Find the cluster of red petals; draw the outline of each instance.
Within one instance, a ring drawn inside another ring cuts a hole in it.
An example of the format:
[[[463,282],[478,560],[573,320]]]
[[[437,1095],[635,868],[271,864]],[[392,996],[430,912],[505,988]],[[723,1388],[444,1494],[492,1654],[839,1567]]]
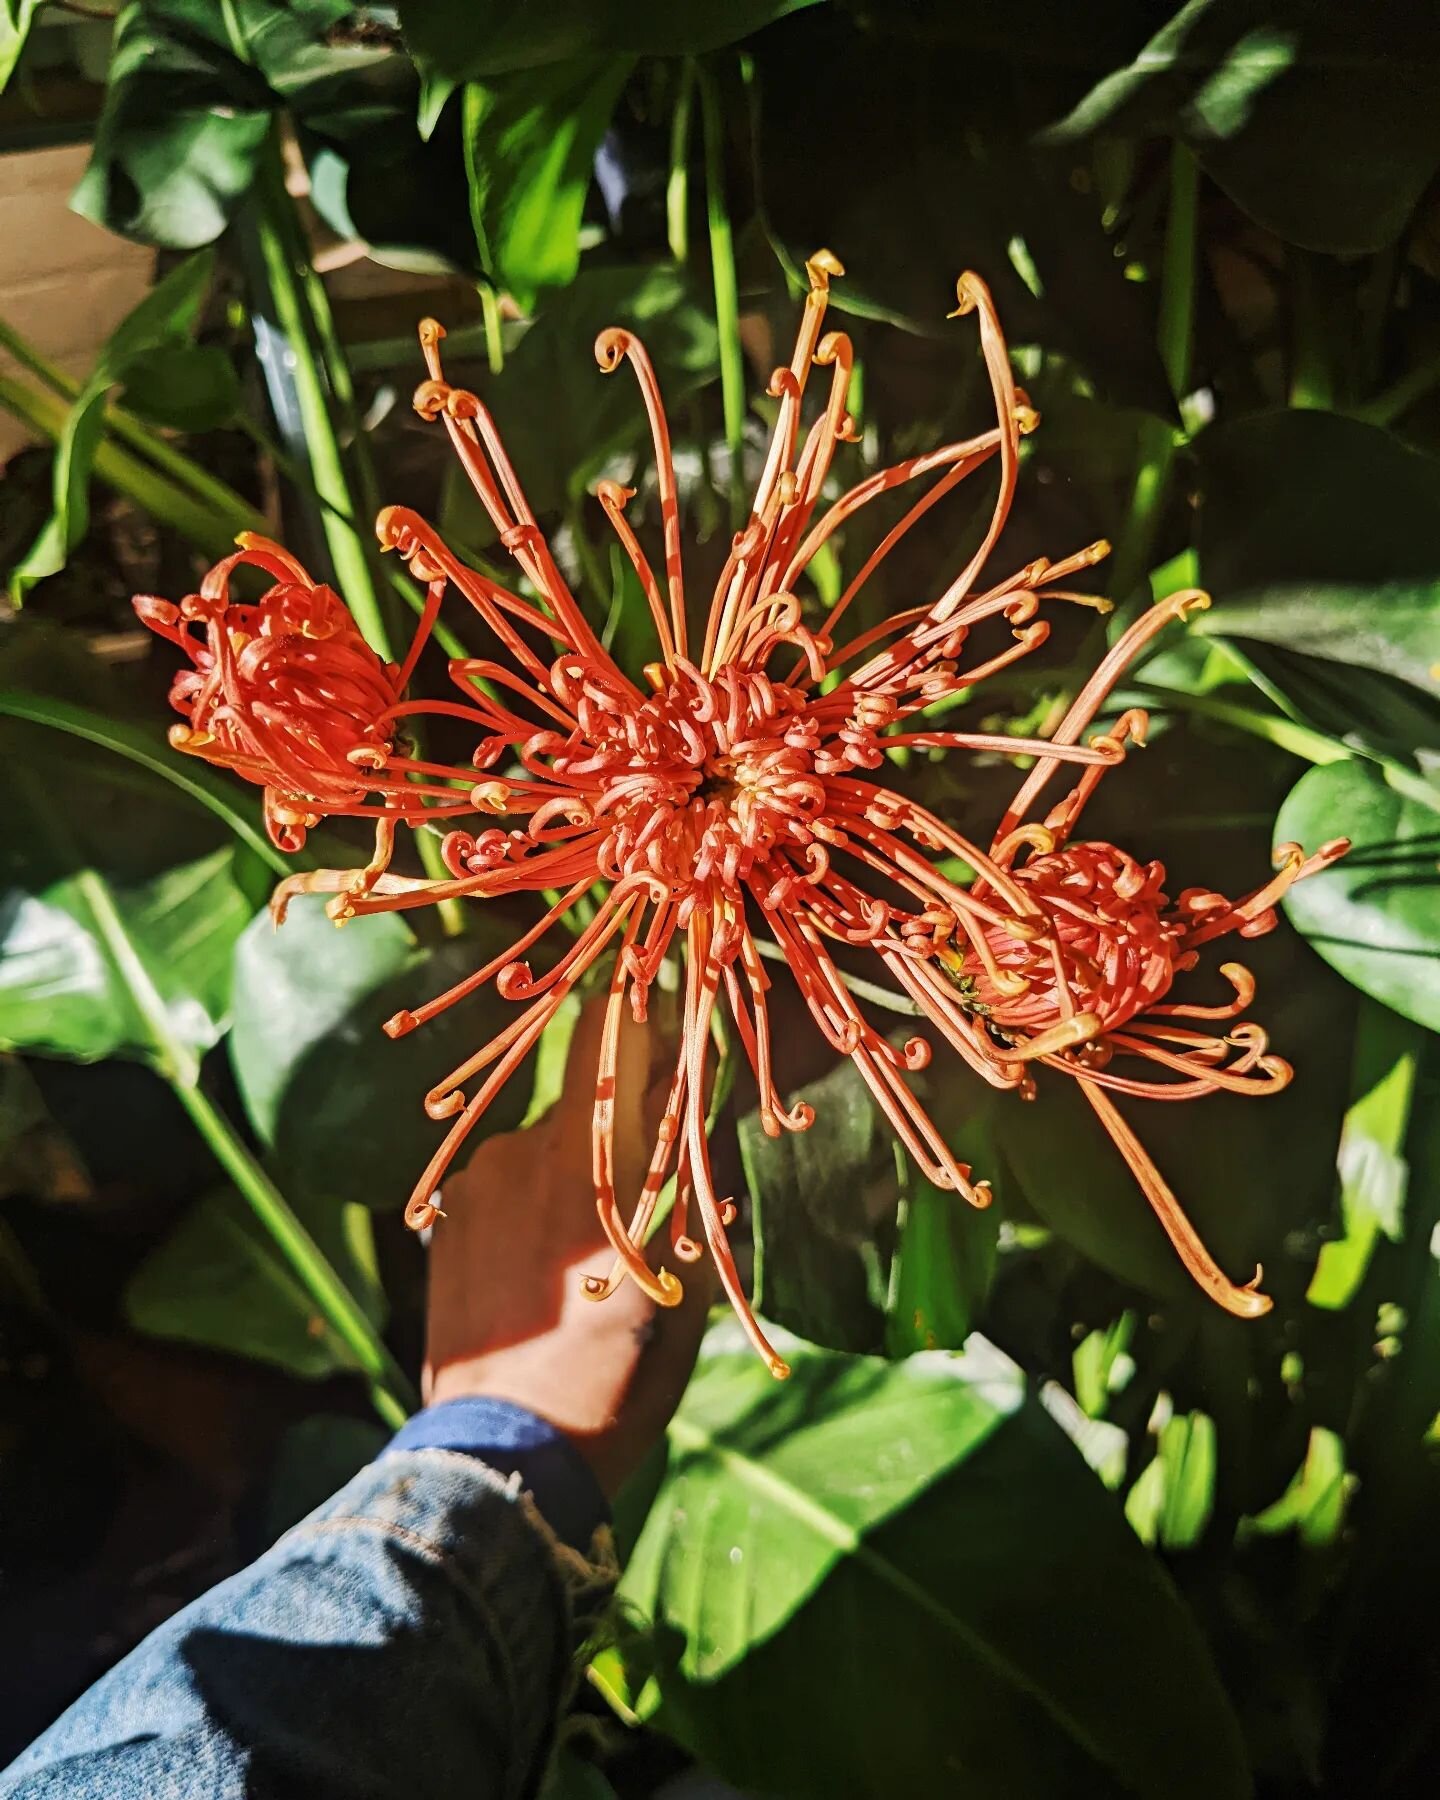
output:
[[[1103,542],[990,579],[985,572],[1014,498],[1021,437],[1039,422],[1017,387],[988,291],[973,274],[961,277],[957,313],[975,313],[996,411],[994,428],[878,471],[822,506],[836,448],[855,436],[847,402],[854,353],[846,334],[821,331],[835,258],[816,255],[794,356],[769,382],[777,419],[747,525],[734,540],[696,636],[685,592],[676,479],[658,383],[644,348],[625,330],[603,331],[595,346],[601,371],[632,368],[651,423],[663,545],[657,572],[625,515],[632,490],[602,481],[596,494],[646,594],[658,652],[637,683],[607,654],[550,550],[483,401],[444,380],[434,321],[420,327],[429,374],[414,399],[421,416],[441,422],[518,572],[517,592],[462,563],[417,513],[387,508],[376,531],[426,587],[426,605],[404,665],[387,668],[367,650],[336,599],[276,548],[251,541],[178,610],[142,600],[141,616],[185,649],[195,667],[176,684],[180,745],[266,784],[269,815],[287,843],[324,812],[377,819],[376,855],[363,871],[314,871],[281,884],[276,917],[296,894],[329,893],[332,917],[525,892],[546,894],[548,908],[516,944],[445,993],[388,1022],[398,1037],[491,982],[517,1016],[425,1097],[430,1116],[452,1122],[406,1208],[415,1227],[434,1219],[439,1185],[470,1132],[589,969],[607,957],[609,995],[595,1088],[593,1170],[598,1211],[617,1258],[610,1277],[587,1284],[598,1299],[628,1275],[663,1305],[679,1299],[679,1281],[644,1254],[664,1189],[673,1182],[670,1245],[681,1262],[710,1250],[732,1303],[772,1370],[786,1372],[750,1312],[726,1237],[736,1207],[716,1191],[706,1131],[707,1058],[723,1007],[755,1074],[762,1125],[771,1135],[808,1128],[812,1110],[785,1104],[774,1079],[766,959],[786,964],[825,1040],[852,1061],[907,1150],[930,1180],[984,1206],[990,1192],[950,1151],[907,1079],[932,1053],[926,1036],[894,1045],[858,1004],[836,951],[867,946],[933,1029],[992,1085],[1030,1093],[1035,1063],[1060,1067],[1080,1081],[1197,1278],[1231,1311],[1257,1312],[1269,1303],[1216,1270],[1107,1091],[1183,1097],[1222,1088],[1270,1091],[1288,1074],[1251,1025],[1202,1034],[1175,1019],[1230,1020],[1250,998],[1250,980],[1227,965],[1237,1004],[1207,1009],[1161,1003],[1207,937],[1264,929],[1281,888],[1309,867],[1288,850],[1277,880],[1245,901],[1162,893],[1163,872],[1106,845],[1068,842],[1089,793],[1145,731],[1142,714],[1085,737],[1121,672],[1165,621],[1207,601],[1192,593],[1157,606],[1111,650],[1049,739],[930,729],[922,715],[1045,641],[1047,603],[1105,604],[1064,584],[1107,552]],[[863,585],[916,522],[966,476],[992,461],[1000,471],[994,512],[978,549],[938,593],[845,640],[839,628]],[[615,1187],[613,1144],[617,1048],[623,1008],[644,1020],[652,986],[678,951],[684,1026],[661,1129],[643,1185],[624,1208]],[[875,778],[891,752],[905,747],[1025,755],[1036,759],[1000,827],[984,845]],[[815,628],[799,591],[812,561],[866,504],[933,476]],[[451,661],[456,700],[405,701],[409,674],[448,593],[469,603],[505,655]],[[442,838],[448,880],[407,879],[387,870],[395,823],[429,824],[469,814]],[[409,716],[443,715],[475,730],[467,766],[421,761],[402,738]],[[278,583],[256,608],[225,603],[230,567],[254,562]],[[538,976],[524,958],[562,920],[571,936]],[[802,400],[814,370],[829,374],[819,414],[802,430]],[[1037,798],[1062,767],[1077,785],[1036,819]],[[1145,1080],[1115,1073],[1120,1055],[1149,1061]]]
[[[173,725],[168,736],[173,748],[226,767],[263,787],[266,825],[277,847],[293,853],[323,815],[360,811],[392,746],[386,717],[409,673],[385,665],[365,641],[346,605],[331,588],[313,583],[293,556],[264,539],[245,533],[240,550],[210,569],[199,591],[177,605],[156,597],[137,596],[134,607],[145,624],[184,651],[190,665],[175,675],[169,698],[186,723]],[[251,604],[230,598],[232,576],[241,566],[259,570],[273,585]]]

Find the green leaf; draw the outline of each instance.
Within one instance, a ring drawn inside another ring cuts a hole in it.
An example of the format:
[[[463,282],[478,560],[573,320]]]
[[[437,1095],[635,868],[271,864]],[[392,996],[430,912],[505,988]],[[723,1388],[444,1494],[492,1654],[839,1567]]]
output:
[[[955,1193],[938,1189],[906,1163],[902,1175],[894,1255],[891,1263],[885,1322],[885,1349],[890,1356],[908,1355],[920,1350],[961,1349],[983,1307],[995,1268],[1003,1193],[1001,1160],[982,1118],[976,1115],[969,1130],[947,1134],[956,1157],[971,1163],[978,1175],[990,1179],[1000,1199],[988,1209],[975,1209]]]
[[[1385,430],[1351,419],[1307,409],[1262,414],[1210,429],[1195,442],[1205,482],[1200,537],[1200,578],[1218,602],[1196,628],[1214,635],[1259,639],[1344,665],[1379,670],[1440,696],[1440,461],[1408,448]]]
[[[1283,1495],[1256,1515],[1240,1521],[1239,1536],[1274,1535],[1293,1530],[1307,1547],[1320,1547],[1334,1542],[1343,1524],[1347,1503],[1359,1479],[1346,1471],[1345,1441],[1327,1427],[1311,1427],[1305,1458]]]
[[[472,934],[423,950],[397,914],[369,915],[337,928],[317,901],[301,898],[278,931],[263,913],[243,936],[236,953],[231,1061],[251,1124],[285,1174],[288,1191],[356,1200],[379,1209],[400,1206],[439,1142],[444,1127],[427,1118],[422,1103],[426,1091],[517,1015],[489,988],[394,1042],[380,1030],[385,1020],[446,990],[519,936],[524,927],[486,907],[476,909]],[[530,1074],[522,1066],[470,1140],[517,1125],[526,1108]]]
[[[609,325],[621,325],[641,335],[661,375],[667,407],[716,376],[718,359],[715,325],[692,286],[675,268],[659,266],[647,269],[619,268],[585,269],[565,291],[546,298],[536,320],[506,359],[503,372],[485,383],[485,394],[533,508],[541,516],[565,510],[567,500],[580,497],[620,452],[642,443],[641,468],[650,465],[646,417],[638,389],[627,368],[602,376],[592,350],[598,331]],[[484,543],[492,528],[463,482],[442,521],[465,541]],[[641,530],[640,500],[631,503],[632,522]]]
[[[123,379],[125,403],[130,410],[152,424],[188,433],[217,429],[233,419],[241,406],[240,382],[228,352],[216,345],[188,345],[141,351],[126,366]]]
[[[816,1120],[809,1130],[767,1137],[753,1112],[737,1123],[741,1155],[753,1212],[755,1239],[754,1303],[767,1317],[827,1348],[877,1351],[883,1342],[886,1275],[877,1241],[877,1227],[893,1219],[896,1199],[891,1136],[853,1064],[847,1059],[785,1101],[791,1107],[801,1098],[813,1108]]]
[[[1054,142],[1072,142],[1099,132],[1114,136],[1170,130],[1197,153],[1207,171],[1253,219],[1293,243],[1323,251],[1351,253],[1381,249],[1398,237],[1440,161],[1434,127],[1440,80],[1431,18],[1407,0],[1371,0],[1349,7],[1315,0],[1271,0],[1260,10],[1249,0],[1187,0],[1129,62],[1105,75],[1047,135]]]
[[[190,249],[212,242],[224,230],[253,187],[270,121],[283,99],[301,99],[306,86],[373,53],[332,51],[325,42],[329,31],[353,10],[348,0],[225,0],[133,0],[118,17],[105,98],[89,166],[71,202],[75,209],[107,229],[165,248]]]
[[[89,1061],[120,1054],[148,1062],[169,1078],[193,1085],[203,1053],[219,1041],[229,1020],[231,954],[252,910],[234,876],[234,851],[223,849],[146,881],[112,888],[97,871],[84,867],[33,892],[14,887],[0,897],[0,1047]]]
[[[1097,1792],[1219,1796],[1249,1793],[1238,1731],[1201,1639],[1162,1572],[1128,1531],[1119,1510],[1001,1352],[976,1337],[963,1357],[925,1352],[892,1364],[822,1352],[783,1336],[792,1379],[775,1385],[728,1324],[712,1333],[669,1437],[669,1467],[622,1581],[621,1600],[654,1623],[653,1643],[622,1642],[623,1695],[736,1783],[801,1799],[947,1791],[976,1796]]]
[[[57,444],[53,472],[53,512],[26,556],[10,575],[10,590],[18,603],[37,581],[59,572],[88,527],[90,474],[104,430],[104,406],[112,387],[124,380],[132,364],[141,357],[163,359],[184,343],[194,326],[213,268],[213,254],[203,251],[187,259],[156,285],[124,319],[104,346],[95,366],[70,409]]]
[[[547,0],[544,6],[513,6],[498,0],[402,0],[400,11],[406,43],[427,81],[443,76],[453,83],[537,67],[587,55],[670,56],[716,49],[819,0],[690,0],[681,8],[665,0]]]
[[[587,57],[466,85],[463,124],[472,223],[482,268],[490,279],[513,292],[521,305],[530,305],[538,289],[569,284],[579,267],[579,231],[594,158],[632,66],[632,59]]]
[[[22,54],[35,18],[44,0],[0,0],[0,93],[4,92]]]
[[[302,1378],[317,1379],[355,1368],[355,1359],[323,1316],[252,1210],[234,1190],[223,1189],[203,1197],[148,1256],[127,1285],[124,1297],[125,1318],[137,1330],[276,1365]],[[310,1205],[299,1215],[330,1264],[374,1324],[383,1324],[386,1309],[376,1270],[370,1214],[357,1204]]]
[[[838,254],[848,273],[831,288],[837,308],[895,320],[946,344],[945,388],[953,392],[976,361],[972,326],[947,321],[960,271],[974,268],[990,285],[1012,345],[1038,343],[1076,362],[1106,399],[1168,415],[1174,407],[1156,348],[1150,286],[1127,280],[1095,198],[1072,187],[1073,155],[1037,149],[1005,107],[995,106],[995,64],[962,55],[924,54],[889,30],[889,13],[876,13],[873,29],[861,29],[837,8],[825,7],[788,21],[760,38],[755,50],[756,176],[766,220],[794,273],[823,244]],[[863,132],[836,128],[846,119],[865,119]],[[816,179],[817,146],[823,146],[824,179]]]
[[[615,1789],[595,1765],[581,1759],[573,1750],[562,1748],[549,1766],[538,1800],[618,1800]]]
[[[1312,846],[1341,834],[1352,839],[1352,852],[1330,869],[1293,887],[1285,905],[1290,918],[1315,949],[1350,982],[1394,1011],[1435,1031],[1440,1023],[1440,812],[1392,790],[1378,772],[1357,760],[1310,770],[1289,794],[1276,821],[1276,838]]]
[[[1073,1352],[1072,1361],[1075,1396],[1086,1415],[1094,1419],[1103,1418],[1113,1394],[1122,1391],[1134,1374],[1135,1364],[1128,1352],[1137,1319],[1134,1311],[1126,1311],[1106,1329],[1089,1332]]]
[[[8,682],[0,690],[0,714],[44,726],[99,746],[159,777],[222,819],[242,842],[280,876],[288,875],[299,865],[276,850],[264,832],[258,804],[248,802],[245,787],[193,757],[179,755],[169,747],[163,727],[158,723],[142,724],[87,706]]]
[[[1168,1418],[1160,1430],[1156,1454],[1126,1495],[1125,1515],[1143,1543],[1174,1551],[1193,1547],[1200,1539],[1213,1511],[1217,1468],[1215,1421],[1201,1410]]]
[[[1403,1151],[1410,1122],[1416,1075],[1425,1042],[1418,1025],[1369,1000],[1361,1005],[1357,1026],[1352,1095],[1343,1123],[1338,1158],[1343,1236],[1324,1243],[1306,1295],[1311,1304],[1335,1310],[1348,1305],[1361,1285],[1380,1235],[1396,1242],[1401,1240],[1409,1169]]]

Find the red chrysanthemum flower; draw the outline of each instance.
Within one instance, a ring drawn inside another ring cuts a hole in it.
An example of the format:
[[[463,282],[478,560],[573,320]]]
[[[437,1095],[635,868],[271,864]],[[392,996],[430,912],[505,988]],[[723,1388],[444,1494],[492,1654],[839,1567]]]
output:
[[[1029,652],[1048,635],[1042,600],[1106,606],[1062,583],[1106,554],[1104,543],[980,584],[1014,497],[1021,436],[1038,422],[1015,383],[989,293],[975,275],[960,278],[957,314],[975,312],[998,418],[994,429],[881,470],[821,508],[834,451],[854,434],[846,406],[853,356],[845,333],[821,333],[834,257],[816,255],[795,354],[769,383],[778,416],[747,526],[733,539],[697,646],[686,607],[676,482],[657,380],[644,348],[625,330],[603,331],[595,348],[603,372],[629,362],[639,382],[654,441],[664,554],[658,576],[624,515],[631,491],[606,481],[596,491],[646,594],[660,653],[637,684],[607,654],[546,543],[484,403],[444,381],[434,321],[420,327],[430,377],[415,394],[417,411],[442,423],[522,579],[520,594],[463,564],[416,513],[388,508],[376,530],[428,587],[428,602],[403,668],[384,669],[352,632],[298,642],[239,671],[253,624],[223,610],[224,572],[205,584],[223,600],[203,649],[148,601],[141,615],[188,648],[206,703],[187,685],[176,697],[191,726],[183,747],[239,768],[303,826],[326,812],[378,817],[376,855],[364,871],[317,871],[289,879],[276,894],[277,919],[295,894],[327,892],[336,919],[456,898],[544,892],[554,903],[517,943],[446,993],[389,1021],[397,1037],[489,983],[523,1010],[425,1098],[430,1116],[454,1120],[406,1206],[415,1227],[434,1218],[438,1185],[467,1136],[588,968],[614,951],[593,1116],[596,1204],[617,1258],[611,1277],[586,1285],[600,1299],[628,1274],[662,1305],[679,1299],[677,1277],[651,1268],[642,1250],[668,1177],[676,1178],[670,1241],[679,1260],[698,1258],[691,1212],[752,1341],[777,1374],[786,1370],[751,1316],[726,1239],[735,1205],[715,1192],[705,1127],[708,1045],[722,993],[757,1081],[761,1122],[770,1135],[811,1125],[809,1107],[787,1109],[773,1082],[766,971],[755,933],[763,925],[833,1049],[850,1057],[909,1152],[932,1181],[984,1206],[990,1193],[951,1152],[905,1078],[931,1054],[924,1037],[895,1048],[863,1014],[829,946],[871,946],[944,1035],[992,1082],[1023,1086],[1026,1062],[1080,1043],[1093,1016],[1114,1024],[1123,1005],[1098,1002],[1071,1023],[1071,972],[1091,963],[1033,863],[1014,868],[1019,846],[1043,841],[1016,816],[989,853],[931,812],[872,778],[901,745],[1040,756],[1022,796],[1063,762],[1082,768],[1080,794],[1125,753],[1125,728],[1080,742],[1098,699],[1092,683],[1053,740],[906,728],[919,715]],[[613,1186],[616,1043],[625,1005],[641,1020],[664,959],[678,948],[683,964],[683,1035],[652,1164],[626,1218]],[[982,543],[943,591],[842,642],[837,629],[863,585],[916,521],[964,477],[998,458],[999,493]],[[835,532],[876,497],[932,473],[938,477],[881,540],[816,631],[805,624],[796,585]],[[405,702],[402,690],[448,588],[468,599],[509,657],[451,662],[461,700]],[[387,872],[393,825],[464,811],[505,813],[509,827],[449,831],[441,845],[451,880],[416,880]],[[443,715],[472,724],[479,740],[468,769],[417,760],[398,737],[409,714]],[[990,993],[1018,1003],[1023,982],[1046,1022],[1016,1026],[1008,1054],[981,1022]],[[587,896],[598,902],[560,957],[538,977],[522,958]],[[291,592],[331,599],[278,551],[246,550]],[[826,405],[802,436],[802,402],[812,368],[830,371]],[[1105,687],[1138,641],[1134,632],[1101,668]],[[936,861],[960,857],[979,877],[967,888]],[[987,625],[1004,634],[987,653],[972,653],[972,639]],[[1032,965],[1054,972],[1049,1000],[1031,981]],[[1179,608],[1174,602],[1136,629],[1146,633]]]
[[[1239,1017],[1254,999],[1255,980],[1239,962],[1219,965],[1234,994],[1216,1005],[1168,1002],[1175,976],[1196,967],[1201,946],[1229,933],[1252,938],[1275,928],[1275,905],[1292,883],[1330,864],[1350,847],[1344,838],[1328,842],[1308,859],[1294,843],[1277,848],[1275,877],[1239,901],[1205,889],[1186,889],[1172,904],[1162,889],[1166,874],[1160,862],[1140,863],[1110,843],[1069,841],[1105,768],[1087,770],[1073,789],[1038,820],[1029,817],[1060,764],[1048,753],[1029,771],[990,845],[991,860],[1014,879],[1010,895],[992,888],[983,871],[971,891],[1011,911],[1008,920],[986,929],[984,943],[935,941],[952,991],[943,992],[932,964],[904,962],[892,965],[963,1057],[993,1084],[1033,1096],[1032,1063],[1064,1070],[1075,1078],[1128,1164],[1192,1277],[1220,1305],[1237,1316],[1259,1317],[1273,1304],[1253,1282],[1238,1287],[1216,1266],[1161,1175],[1108,1094],[1181,1101],[1221,1091],[1260,1096],[1282,1090],[1293,1077],[1290,1065],[1270,1052],[1264,1029]],[[1113,648],[1057,728],[1054,743],[1074,742],[1089,727],[1126,666],[1169,619],[1210,603],[1192,590],[1152,608]],[[1109,741],[1144,743],[1148,715],[1131,709],[1114,726]]]

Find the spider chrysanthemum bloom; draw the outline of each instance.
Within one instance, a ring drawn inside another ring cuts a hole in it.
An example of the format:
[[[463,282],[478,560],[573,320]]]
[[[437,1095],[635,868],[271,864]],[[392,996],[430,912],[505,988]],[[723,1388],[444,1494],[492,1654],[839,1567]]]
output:
[[[395,735],[394,709],[410,675],[419,645],[401,668],[385,664],[367,644],[343,600],[326,585],[314,583],[299,562],[279,546],[249,532],[239,538],[240,549],[210,570],[199,590],[177,605],[148,595],[135,598],[134,607],[142,622],[182,650],[191,664],[174,676],[169,699],[185,721],[170,728],[171,746],[233,771],[264,788],[264,817],[271,839],[286,853],[301,849],[309,829],[329,814],[376,816],[389,834],[398,815],[418,820],[428,805],[457,805],[453,787],[424,789],[386,773]],[[270,586],[253,603],[231,598],[231,582],[238,568],[252,568],[271,579]]]
[[[1196,967],[1202,945],[1230,933],[1253,938],[1274,928],[1276,903],[1293,882],[1330,864],[1349,848],[1342,838],[1323,845],[1309,860],[1294,843],[1278,847],[1274,878],[1236,902],[1210,890],[1185,889],[1171,902],[1160,862],[1140,863],[1110,842],[1071,841],[1084,806],[1105,770],[1087,770],[1073,789],[1035,819],[1036,804],[1060,764],[1049,754],[1030,771],[996,832],[989,854],[1009,875],[1023,902],[1013,919],[987,930],[985,951],[965,942],[941,947],[938,960],[951,981],[946,1034],[979,1072],[996,1085],[1034,1096],[1033,1065],[1061,1070],[1074,1077],[1124,1157],[1191,1276],[1220,1306],[1241,1317],[1261,1316],[1272,1304],[1254,1281],[1239,1287],[1217,1267],[1142,1144],[1110,1098],[1111,1094],[1168,1100],[1192,1099],[1223,1091],[1247,1095],[1275,1094],[1290,1083],[1291,1065],[1269,1051],[1265,1030],[1239,1017],[1254,999],[1255,982],[1243,964],[1226,961],[1219,970],[1233,992],[1218,1004],[1180,1003],[1168,999],[1176,975]],[[1119,641],[1055,732],[1057,744],[1075,739],[1089,727],[1120,674],[1166,620],[1209,601],[1191,591],[1155,607]],[[1143,743],[1148,719],[1133,709],[1115,723],[1111,741]],[[971,893],[987,893],[983,873]]]
[[[1037,773],[1077,765],[1082,789],[1126,753],[1123,729],[1085,741],[1075,713],[1052,741],[934,730],[919,716],[1032,650],[1049,634],[1044,601],[1106,605],[1064,583],[1105,554],[1104,543],[992,578],[985,573],[1014,497],[1021,439],[1038,421],[1014,381],[989,292],[973,274],[959,280],[957,314],[975,313],[996,413],[994,428],[879,471],[822,505],[836,448],[855,435],[847,403],[854,354],[846,334],[822,331],[835,258],[822,251],[807,265],[810,285],[794,355],[768,385],[777,417],[747,524],[732,543],[702,622],[686,601],[677,484],[657,378],[642,345],[625,330],[605,330],[595,344],[602,372],[628,364],[639,382],[653,438],[663,551],[656,571],[625,514],[632,491],[606,480],[596,492],[647,599],[658,653],[637,681],[608,655],[545,539],[484,402],[444,379],[436,323],[420,327],[429,376],[414,398],[421,416],[441,422],[519,574],[518,592],[465,565],[415,512],[387,508],[376,531],[427,587],[427,604],[403,668],[372,671],[361,707],[350,687],[323,757],[303,755],[312,721],[280,742],[244,738],[245,690],[214,757],[321,812],[378,817],[376,854],[366,869],[296,875],[276,892],[276,918],[297,894],[327,893],[336,919],[453,899],[543,893],[547,909],[514,945],[446,993],[397,1015],[385,1028],[398,1037],[490,983],[518,1008],[514,1020],[425,1096],[430,1116],[452,1123],[406,1206],[412,1226],[433,1220],[439,1183],[469,1134],[589,968],[609,958],[608,1001],[595,1087],[593,1166],[597,1208],[617,1257],[610,1277],[586,1285],[600,1299],[628,1274],[662,1305],[679,1299],[679,1281],[643,1252],[667,1179],[675,1178],[670,1244],[681,1262],[708,1250],[752,1340],[777,1374],[786,1372],[749,1311],[726,1237],[735,1205],[716,1191],[706,1133],[707,1060],[719,1009],[727,1009],[756,1080],[761,1124],[772,1136],[810,1126],[809,1107],[787,1108],[774,1082],[763,943],[789,970],[826,1042],[851,1059],[903,1144],[931,1181],[983,1206],[990,1192],[950,1151],[907,1079],[931,1054],[921,1035],[897,1048],[861,1012],[832,947],[870,948],[952,1044],[998,1085],[1023,1086],[1026,1060],[1060,1041],[1039,1031],[1023,1050],[1000,1056],[969,991],[983,977],[997,992],[1018,991],[1006,964],[1033,954],[1064,967],[1058,927],[1004,833],[991,852],[878,778],[889,752],[906,746],[1037,755]],[[684,1027],[660,1131],[643,1185],[623,1209],[614,1184],[613,1137],[617,1048],[624,1007],[642,1021],[665,959],[679,955]],[[858,593],[912,526],[969,473],[998,462],[998,495],[980,545],[939,592],[846,639],[840,629]],[[800,590],[812,561],[864,506],[927,475],[935,478],[883,536],[817,629],[808,624]],[[449,589],[470,604],[505,656],[452,661],[458,699],[405,701],[401,691]],[[448,881],[402,877],[387,870],[394,825],[468,810],[507,818],[444,835]],[[420,761],[396,735],[408,716],[431,714],[471,725],[477,741],[467,767]],[[563,920],[571,932],[562,952],[537,975],[523,958]],[[827,388],[816,418],[801,425],[806,386],[819,369]],[[977,872],[973,887],[951,878],[955,858]],[[333,790],[314,778],[315,761],[335,767]],[[1079,1042],[1057,998],[1060,1039]]]

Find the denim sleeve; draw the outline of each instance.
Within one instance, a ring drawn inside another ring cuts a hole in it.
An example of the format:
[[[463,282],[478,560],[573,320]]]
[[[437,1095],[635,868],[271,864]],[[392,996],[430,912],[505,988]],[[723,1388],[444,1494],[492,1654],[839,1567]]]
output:
[[[441,1407],[411,1423],[387,1452],[252,1565],[175,1615],[89,1691],[0,1777],[0,1800],[299,1800],[431,1799],[522,1800],[538,1791],[579,1634],[607,1599],[615,1570],[604,1525],[593,1531],[585,1554],[563,1541],[598,1523],[595,1487],[568,1444],[502,1442],[493,1452],[499,1468],[478,1460],[474,1415],[445,1429]],[[542,1517],[536,1499],[566,1520],[562,1536]]]

